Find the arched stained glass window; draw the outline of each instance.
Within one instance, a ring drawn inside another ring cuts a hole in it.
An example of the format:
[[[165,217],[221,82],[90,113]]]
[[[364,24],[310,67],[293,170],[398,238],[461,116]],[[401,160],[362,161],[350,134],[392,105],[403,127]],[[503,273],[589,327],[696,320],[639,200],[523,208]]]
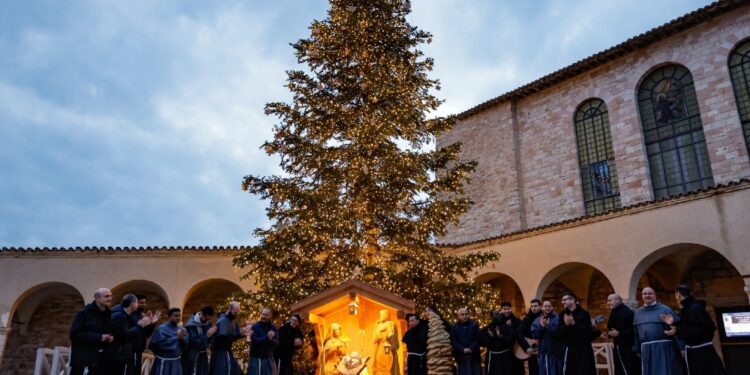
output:
[[[750,39],[736,47],[730,56],[729,63],[729,69],[737,104],[745,140],[750,153]]]
[[[580,106],[575,115],[575,127],[578,149],[579,164],[581,175],[584,202],[587,215],[599,213],[620,207],[620,201],[616,170],[612,145],[612,139],[606,104],[601,99],[592,99],[585,102]]]
[[[670,65],[658,69],[647,76],[640,85],[638,92],[638,104],[645,142],[655,200],[709,187],[714,185],[699,109],[692,76],[688,69],[679,65]]]

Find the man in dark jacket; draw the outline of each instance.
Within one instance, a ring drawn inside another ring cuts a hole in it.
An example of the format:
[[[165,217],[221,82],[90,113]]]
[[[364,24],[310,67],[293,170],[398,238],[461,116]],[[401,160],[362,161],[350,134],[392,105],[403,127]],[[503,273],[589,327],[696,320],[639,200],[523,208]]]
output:
[[[527,338],[532,338],[531,329],[534,321],[542,314],[541,305],[541,301],[537,299],[532,299],[530,303],[530,308],[524,317],[520,326],[519,338],[518,339],[520,345],[527,353],[533,355],[527,360],[529,372],[529,375],[539,375],[539,369],[537,355],[538,347],[532,347],[527,343]]]
[[[274,361],[273,354],[274,349],[279,343],[278,330],[272,323],[273,313],[270,308],[264,307],[261,312],[261,319],[251,326],[250,347],[248,373],[262,375],[271,375],[277,373],[276,365]]]
[[[192,316],[183,326],[187,332],[188,341],[185,349],[181,356],[183,375],[208,375],[209,371],[208,352],[210,337],[216,332],[217,328],[212,325],[211,319],[214,315],[214,309],[210,306],[206,306]]]
[[[302,317],[297,314],[293,314],[288,321],[281,326],[279,330],[279,343],[274,352],[275,361],[276,360],[278,375],[291,375],[294,373],[293,364],[293,358],[296,351],[303,346],[303,334],[301,329]]]
[[[481,361],[478,338],[479,332],[479,327],[477,323],[469,319],[468,308],[462,308],[457,311],[458,321],[451,327],[451,341],[453,348],[454,357],[458,365],[457,375],[481,375]]]
[[[518,342],[521,347],[525,350],[529,349],[529,346],[525,339],[521,338],[522,325],[522,321],[515,316],[512,312],[512,307],[510,302],[504,301],[501,304],[501,323],[512,329],[508,332],[514,337],[514,342]],[[513,356],[512,360],[514,363],[514,370],[513,375],[524,375],[524,368],[523,361]]]
[[[135,336],[132,342],[133,358],[134,362],[133,366],[129,366],[133,369],[128,373],[131,375],[141,375],[142,359],[142,355],[146,347],[146,341],[153,333],[157,323],[161,317],[161,312],[157,311],[156,313],[146,312],[147,301],[145,296],[141,294],[135,294],[138,300],[138,306],[135,312],[130,315],[132,321],[136,323],[144,317],[149,317],[152,323],[147,326]]]
[[[684,359],[687,365],[689,374],[704,374],[721,375],[725,373],[722,363],[713,345],[713,338],[716,326],[706,310],[706,301],[694,299],[689,288],[685,285],[680,285],[676,288],[675,295],[681,306],[680,318],[677,322],[673,317],[667,314],[663,315],[662,320],[671,327],[667,335],[672,336],[676,333],[677,338],[685,343]]]
[[[516,340],[516,335],[512,326],[502,323],[502,313],[498,310],[493,310],[491,314],[491,323],[480,330],[479,337],[480,346],[487,348],[485,364],[486,375],[510,375],[518,373],[518,364],[513,352],[513,345]]]
[[[110,290],[102,288],[95,292],[94,301],[77,313],[72,323],[70,331],[70,339],[72,344],[70,361],[72,368],[71,375],[81,375],[85,373],[91,375],[111,373],[107,369],[108,360],[104,353],[108,346],[113,340],[110,318],[111,312],[109,308],[112,298],[112,294]]]
[[[427,375],[427,359],[426,354],[427,350],[428,328],[427,322],[421,319],[417,314],[406,314],[406,318],[409,328],[403,336],[402,341],[406,346],[407,351],[406,368],[406,375]]]
[[[126,294],[123,298],[121,304],[112,309],[111,320],[112,331],[114,338],[110,354],[111,360],[110,364],[113,374],[129,374],[133,373],[134,360],[133,351],[133,342],[146,326],[152,323],[150,318],[143,318],[134,322],[131,316],[138,307],[137,297],[132,294]]]
[[[640,375],[641,371],[641,367],[640,360],[632,350],[634,342],[634,330],[633,326],[634,312],[628,307],[622,303],[621,297],[617,294],[609,294],[607,302],[611,309],[611,313],[608,320],[607,327],[607,332],[602,333],[601,337],[605,339],[613,338],[614,350],[614,366],[616,375]]]
[[[564,375],[596,375],[595,359],[591,343],[594,339],[593,334],[594,330],[589,313],[578,305],[576,296],[571,292],[566,292],[563,296],[562,301],[565,308],[560,314],[561,317],[558,330],[558,334],[565,345],[565,352],[563,366]]]

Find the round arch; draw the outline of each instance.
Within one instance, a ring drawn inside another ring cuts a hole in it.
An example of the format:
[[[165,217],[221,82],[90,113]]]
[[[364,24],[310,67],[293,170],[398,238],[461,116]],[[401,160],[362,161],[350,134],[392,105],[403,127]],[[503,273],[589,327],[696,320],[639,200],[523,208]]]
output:
[[[26,314],[30,311],[33,312],[36,308],[44,299],[54,295],[54,293],[64,291],[71,295],[76,295],[80,300],[85,302],[86,300],[77,288],[69,284],[62,282],[46,282],[36,285],[28,289],[19,295],[15,300],[9,312],[9,321],[16,320],[16,314]]]
[[[681,62],[675,61],[667,60],[650,66],[644,70],[639,76],[633,87],[633,97],[637,104],[638,94],[639,90],[644,81],[654,72],[664,67],[673,65],[682,67],[688,70],[692,76],[692,69]]]
[[[629,291],[634,298],[638,298],[640,289],[647,285],[653,287],[662,301],[675,305],[677,301],[672,301],[671,291],[679,284],[688,284],[699,298],[706,298],[712,307],[722,307],[747,304],[747,295],[744,289],[744,281],[739,271],[733,262],[722,252],[702,244],[688,243],[678,243],[666,246],[654,251],[640,261],[633,270],[629,285]]]
[[[137,294],[145,296],[147,304],[146,310],[162,311],[162,320],[166,320],[166,312],[171,307],[168,295],[164,289],[159,285],[151,281],[145,280],[131,280],[121,283],[111,289],[113,297],[112,304],[113,306],[120,303],[125,294]]]
[[[504,273],[496,272],[486,272],[488,273],[483,273],[474,278],[474,281],[483,284],[488,284],[493,288],[499,290],[501,295],[501,300],[511,302],[513,313],[519,316],[524,315],[526,307],[524,295],[517,282],[510,276]]]
[[[197,283],[190,288],[185,297],[183,304],[183,315],[188,316],[205,306],[211,306],[216,310],[222,309],[229,298],[245,291],[237,284],[231,281],[221,278],[211,278]]]
[[[607,309],[606,300],[608,295],[615,292],[610,278],[597,267],[583,262],[570,262],[558,265],[545,274],[538,286],[536,297],[543,300],[550,300],[556,309],[561,308],[560,302],[562,294],[567,291],[575,293],[584,308],[588,309],[592,316],[606,313]]]
[[[69,330],[75,314],[84,306],[85,301],[79,290],[69,284],[61,282],[46,282],[34,286],[19,295],[13,303],[8,319],[8,327],[10,328],[2,354],[2,366],[0,366],[0,373],[21,373],[32,370],[37,348],[42,347],[52,348],[56,346],[69,346]]]

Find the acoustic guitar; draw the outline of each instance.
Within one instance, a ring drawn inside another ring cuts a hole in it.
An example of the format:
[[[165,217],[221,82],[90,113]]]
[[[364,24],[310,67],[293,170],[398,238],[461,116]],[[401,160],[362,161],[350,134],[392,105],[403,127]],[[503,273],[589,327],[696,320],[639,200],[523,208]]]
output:
[[[524,339],[532,350],[532,353],[528,353],[518,342],[515,342],[513,346],[513,350],[515,357],[521,360],[526,360],[537,354],[538,350],[539,340],[534,339],[525,337]],[[594,327],[598,324],[607,320],[603,315],[598,315],[592,319],[592,323]]]
[[[526,360],[536,355],[538,350],[539,340],[528,338],[523,338],[527,343],[532,350],[531,354],[524,350],[518,342],[515,342],[513,346],[514,355],[521,360]]]

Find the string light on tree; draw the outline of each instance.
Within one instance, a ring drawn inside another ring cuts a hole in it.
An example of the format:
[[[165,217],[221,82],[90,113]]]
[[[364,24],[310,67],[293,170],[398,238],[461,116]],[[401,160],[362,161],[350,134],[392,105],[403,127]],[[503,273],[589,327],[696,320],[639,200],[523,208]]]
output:
[[[411,8],[408,0],[331,0],[327,19],[312,22],[309,37],[292,44],[299,63],[307,65],[310,73],[298,70],[288,72],[287,87],[293,95],[292,103],[274,102],[266,105],[266,113],[278,117],[273,138],[262,145],[267,154],[280,156],[284,176],[246,176],[241,187],[267,201],[270,226],[254,230],[260,242],[234,259],[259,289],[245,297],[253,306],[269,305],[286,315],[290,304],[354,278],[415,301],[420,309],[430,304],[451,312],[464,305],[484,313],[499,302],[497,292],[488,286],[473,282],[471,271],[499,259],[498,253],[488,252],[458,256],[439,249],[434,241],[470,207],[471,201],[463,196],[463,188],[476,164],[460,160],[460,143],[429,151],[437,134],[450,130],[456,120],[451,117],[429,117],[443,101],[430,94],[440,83],[428,77],[434,63],[418,47],[431,41],[432,35],[409,24],[405,19]]]

